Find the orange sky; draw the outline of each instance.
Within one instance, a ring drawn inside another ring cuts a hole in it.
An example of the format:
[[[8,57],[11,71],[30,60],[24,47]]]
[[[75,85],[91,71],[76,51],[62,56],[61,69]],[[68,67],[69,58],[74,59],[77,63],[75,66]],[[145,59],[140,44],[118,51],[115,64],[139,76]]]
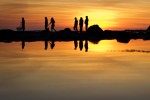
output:
[[[18,0],[0,0],[1,4],[0,5],[0,29],[11,29],[15,30],[20,24],[22,16],[24,16],[26,21],[26,29],[29,30],[40,30],[44,29],[44,18],[46,15],[49,19],[53,16],[56,22],[56,30],[64,29],[64,28],[68,27],[72,29],[74,21],[74,17],[80,18],[82,16],[85,20],[85,16],[89,16],[89,25],[98,24],[103,30],[110,29],[116,30],[133,29],[146,29],[150,23],[150,0],[124,0],[126,1],[118,0],[87,0],[85,1],[77,0],[28,0],[24,1]]]

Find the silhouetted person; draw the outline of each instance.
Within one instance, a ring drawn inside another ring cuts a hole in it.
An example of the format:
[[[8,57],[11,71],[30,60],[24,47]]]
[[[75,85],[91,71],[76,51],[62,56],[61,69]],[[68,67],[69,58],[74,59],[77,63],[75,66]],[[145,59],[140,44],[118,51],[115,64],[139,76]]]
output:
[[[85,23],[85,28],[86,32],[88,28],[88,20],[89,22],[88,16],[86,16]]]
[[[55,21],[54,18],[51,18],[50,25],[51,23],[51,33],[53,29],[56,33],[55,27],[54,29],[55,25]]]
[[[80,28],[80,32],[82,32],[83,28],[83,18],[81,16],[80,18],[79,24]]]
[[[86,39],[85,43],[84,48],[85,46],[85,51],[88,52],[88,41]]]
[[[78,21],[76,17],[75,16],[74,26],[75,27],[73,27],[75,31],[78,31]]]
[[[51,41],[50,45],[51,47],[51,49],[53,49],[55,45],[54,41]]]
[[[74,49],[76,50],[78,46],[78,44],[77,40],[74,40],[74,46],[75,48]]]
[[[45,50],[47,50],[48,46],[48,41],[46,39],[45,44]]]
[[[45,30],[48,30],[48,20],[46,16],[45,19]]]
[[[22,26],[22,30],[25,31],[25,20],[23,16],[22,18],[22,23],[21,21]]]
[[[25,41],[23,39],[22,41],[22,49],[24,49],[25,45]]]
[[[83,41],[81,40],[80,39],[79,44],[80,51],[82,51],[83,47]]]

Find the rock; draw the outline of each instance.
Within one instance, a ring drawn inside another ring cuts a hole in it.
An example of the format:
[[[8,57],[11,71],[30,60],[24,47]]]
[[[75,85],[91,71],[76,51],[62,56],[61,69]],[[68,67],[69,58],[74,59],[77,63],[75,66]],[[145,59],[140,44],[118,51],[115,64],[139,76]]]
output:
[[[60,32],[65,33],[71,33],[72,32],[70,28],[65,28],[65,29],[60,31]]]
[[[103,33],[103,30],[98,26],[100,25],[93,25],[89,27],[87,31],[88,34],[99,34]]]
[[[150,31],[150,24],[147,30],[148,31]]]
[[[0,31],[5,32],[13,32],[13,30],[9,29],[4,29],[0,30]]]

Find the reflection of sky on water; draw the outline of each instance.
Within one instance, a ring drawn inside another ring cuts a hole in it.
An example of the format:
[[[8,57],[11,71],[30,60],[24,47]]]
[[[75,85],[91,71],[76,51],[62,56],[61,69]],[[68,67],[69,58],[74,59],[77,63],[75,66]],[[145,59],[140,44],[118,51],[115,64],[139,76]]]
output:
[[[54,49],[48,48],[46,51],[44,42],[37,42],[27,43],[23,51],[21,48],[21,43],[16,42],[7,44],[3,43],[0,43],[0,97],[4,100],[44,100],[105,100],[149,100],[150,86],[149,88],[150,80],[150,64],[149,60],[150,56],[149,53],[144,53],[136,52],[132,53],[128,52],[109,52],[106,50],[124,50],[128,49],[143,50],[150,50],[149,46],[148,48],[149,41],[135,40],[130,41],[129,44],[125,44],[119,43],[113,40],[107,41],[100,41],[98,45],[94,45],[89,42],[89,50],[87,53],[83,50],[82,52],[78,47],[75,51],[73,42],[56,42]]]

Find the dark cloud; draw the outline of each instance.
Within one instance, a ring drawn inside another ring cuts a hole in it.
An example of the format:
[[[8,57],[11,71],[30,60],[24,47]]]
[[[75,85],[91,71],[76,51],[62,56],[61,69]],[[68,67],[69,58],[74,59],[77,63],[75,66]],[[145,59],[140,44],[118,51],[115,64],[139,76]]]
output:
[[[33,7],[43,7],[48,6],[50,5],[43,4],[39,4],[25,3],[9,3],[1,5],[1,6],[5,8],[16,9],[28,8]]]
[[[112,7],[119,6],[124,3],[125,3],[125,1],[117,0],[105,0],[107,1],[99,0],[89,0],[85,1],[77,0],[61,0],[57,1],[53,0],[49,1],[45,0],[41,1],[41,0],[36,1],[38,0],[28,0],[28,2],[13,2],[2,4],[1,5],[0,3],[1,7],[13,9],[21,9],[25,8],[38,7],[48,7],[52,6],[61,7],[67,7],[72,6],[81,7],[79,8],[84,7],[82,8],[87,7],[96,7],[94,6],[101,7]]]
[[[1,5],[5,8],[15,9],[26,8],[28,7],[28,4],[16,3],[9,3]]]
[[[136,0],[104,0],[106,1],[102,0],[88,0],[84,1],[78,0],[51,0],[52,1],[46,0],[29,0],[25,2],[24,2],[19,1],[11,2],[3,4],[0,4],[0,8],[4,7],[2,8],[16,9],[14,10],[19,9],[34,8],[39,7],[37,8],[42,7],[40,8],[49,7],[65,8],[70,8],[74,9],[79,8],[96,8],[94,7],[99,8],[118,8],[127,7],[127,5],[134,4],[135,2],[139,2],[138,0],[134,1]]]

